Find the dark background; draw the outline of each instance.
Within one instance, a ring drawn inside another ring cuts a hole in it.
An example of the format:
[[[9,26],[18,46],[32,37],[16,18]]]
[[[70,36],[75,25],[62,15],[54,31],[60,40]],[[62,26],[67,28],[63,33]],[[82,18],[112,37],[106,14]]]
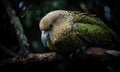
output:
[[[42,17],[49,12],[53,10],[63,9],[64,10],[74,10],[86,12],[93,14],[94,14],[99,18],[103,20],[108,27],[109,27],[119,35],[120,35],[120,28],[119,13],[119,9],[120,3],[119,5],[119,0],[9,0],[10,3],[12,7],[16,12],[17,16],[19,17],[23,27],[25,33],[28,39],[30,44],[30,48],[31,52],[45,52],[46,50],[46,48],[44,48],[41,42],[40,35],[41,33],[39,29],[39,22]],[[1,0],[0,3],[0,38],[0,60],[8,59],[9,58],[13,57],[18,53],[19,47],[18,40],[15,31],[14,27],[10,24],[10,18],[9,18],[4,6],[3,5]]]

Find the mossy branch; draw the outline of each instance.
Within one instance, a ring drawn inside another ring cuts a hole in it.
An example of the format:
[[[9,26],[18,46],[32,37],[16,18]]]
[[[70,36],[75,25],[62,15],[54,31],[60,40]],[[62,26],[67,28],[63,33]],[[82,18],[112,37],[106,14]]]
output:
[[[58,58],[55,58],[60,56],[55,53],[46,53],[34,54],[29,52],[27,48],[29,48],[29,45],[28,40],[24,32],[22,25],[18,16],[16,16],[16,12],[12,9],[10,3],[9,4],[8,0],[3,0],[3,3],[10,18],[11,24],[13,25],[16,32],[20,47],[20,50],[18,56],[17,56],[11,60],[10,59],[7,63],[22,62],[28,62],[29,60],[36,61],[50,61]]]
[[[24,33],[24,31],[22,25],[18,16],[16,16],[16,12],[11,8],[10,4],[7,0],[3,0],[3,3],[9,16],[12,26],[13,25],[16,32],[19,43],[20,47],[20,54],[22,55],[23,54],[27,54],[28,53],[28,49],[26,48],[29,48],[29,44],[26,36]]]

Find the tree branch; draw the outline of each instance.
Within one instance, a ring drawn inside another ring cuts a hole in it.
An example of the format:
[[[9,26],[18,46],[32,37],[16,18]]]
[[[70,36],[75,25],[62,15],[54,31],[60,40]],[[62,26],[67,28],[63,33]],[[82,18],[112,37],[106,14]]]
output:
[[[24,31],[19,18],[16,16],[16,12],[12,9],[9,2],[7,1],[9,0],[3,0],[3,3],[10,18],[11,22],[11,23],[14,27],[16,32],[19,43],[20,47],[20,55],[23,56],[28,54],[29,53],[27,48],[29,48],[29,44],[26,36],[24,33]]]
[[[13,61],[20,62],[31,62],[29,61],[38,62],[50,62],[51,61],[60,59],[61,61],[62,57],[60,55],[55,52],[52,52],[48,53],[35,53],[37,54],[33,53],[35,54],[32,53],[28,54],[27,57],[22,60],[15,60]]]

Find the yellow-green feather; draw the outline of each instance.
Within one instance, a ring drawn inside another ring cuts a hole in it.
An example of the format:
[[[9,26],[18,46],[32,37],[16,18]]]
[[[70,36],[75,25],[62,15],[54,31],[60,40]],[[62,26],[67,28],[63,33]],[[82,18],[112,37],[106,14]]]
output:
[[[114,49],[116,47],[116,43],[119,44],[120,44],[120,39],[118,35],[117,36],[115,32],[114,32],[98,18],[94,16],[87,13],[85,13],[77,11],[69,11],[70,14],[74,17],[72,22],[74,23],[70,25],[73,25],[74,29],[80,30],[79,31],[81,34],[82,35],[86,37],[97,44],[96,46],[102,47],[105,48],[110,48]],[[86,44],[87,47],[87,43],[83,43]],[[81,41],[84,42],[86,41]]]
[[[76,23],[76,25],[77,29],[81,32],[80,33],[92,41],[96,44],[98,44],[95,46],[106,48],[115,48],[115,44],[113,40],[114,39],[113,36],[110,31],[99,26],[95,25],[88,24],[82,23]],[[84,40],[83,42],[85,42]]]
[[[48,43],[48,47],[53,51],[59,52],[62,53],[67,53],[75,51],[79,46],[78,46],[80,42],[78,41],[80,41],[79,38],[76,37],[76,33],[74,31],[70,31],[72,32],[67,33],[61,37],[60,36],[59,41],[58,39],[54,45],[52,45],[51,42]]]

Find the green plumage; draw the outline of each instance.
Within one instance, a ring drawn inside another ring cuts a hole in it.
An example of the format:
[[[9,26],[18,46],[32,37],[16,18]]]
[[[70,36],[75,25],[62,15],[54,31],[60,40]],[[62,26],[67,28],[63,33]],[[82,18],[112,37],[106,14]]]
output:
[[[40,23],[40,27],[41,31],[47,31],[49,33],[50,37],[51,38],[47,41],[46,41],[48,48],[49,48],[54,51],[61,52],[70,52],[76,50],[77,48],[84,47],[88,47],[86,48],[93,47],[100,47],[110,49],[115,49],[119,48],[118,45],[120,44],[120,40],[118,36],[99,19],[92,15],[85,13],[77,11],[70,11],[59,10],[48,13],[45,17],[44,16]],[[50,27],[48,26],[52,24],[54,26]],[[47,28],[48,27],[50,28]]]
[[[73,22],[74,22],[74,26],[75,28],[73,29],[77,29],[81,34],[81,35],[85,37],[92,42],[92,44],[88,42],[89,43],[85,43],[88,41],[86,39],[86,42],[84,38],[82,41],[83,42],[85,46],[93,46],[106,48],[113,49],[118,48],[118,45],[116,44],[120,44],[120,40],[118,36],[109,28],[99,19],[91,15],[84,13],[76,12],[72,12],[71,10],[70,14],[71,12],[74,17]]]

